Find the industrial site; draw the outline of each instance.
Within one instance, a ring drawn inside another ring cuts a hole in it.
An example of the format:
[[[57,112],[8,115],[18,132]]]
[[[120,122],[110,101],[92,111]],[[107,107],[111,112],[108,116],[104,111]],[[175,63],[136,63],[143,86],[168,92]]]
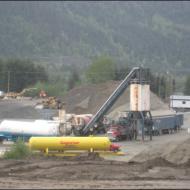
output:
[[[0,189],[190,189],[190,52],[190,21],[190,3],[186,1],[63,1],[0,1]]]
[[[29,98],[19,94],[15,95],[5,94],[0,103],[0,115],[1,119],[0,130],[1,143],[0,148],[2,158],[0,163],[1,171],[0,183],[3,189],[10,188],[38,188],[43,189],[52,188],[71,189],[69,188],[84,189],[96,189],[100,188],[113,189],[129,189],[133,188],[138,189],[163,189],[168,188],[189,189],[190,169],[190,133],[189,129],[190,115],[189,111],[183,112],[177,112],[167,104],[150,91],[150,86],[148,82],[146,69],[135,67],[131,71],[122,82],[118,82],[110,81],[103,84],[88,87],[76,88],[70,91],[62,102],[54,97]],[[22,139],[34,154],[24,158],[14,159],[4,159],[3,155],[8,152],[18,139]]]

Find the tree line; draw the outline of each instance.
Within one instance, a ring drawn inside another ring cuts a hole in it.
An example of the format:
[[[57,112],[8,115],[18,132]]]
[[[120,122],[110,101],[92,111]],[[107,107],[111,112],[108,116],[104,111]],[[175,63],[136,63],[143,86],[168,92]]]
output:
[[[126,64],[121,66],[122,65],[117,65],[111,57],[103,56],[99,56],[101,57],[96,58],[86,71],[86,77],[89,83],[99,83],[104,82],[108,80],[123,80],[132,68]],[[150,87],[151,91],[155,93],[157,95],[164,100],[168,99],[170,95],[171,95],[176,92],[176,81],[174,76],[170,73],[165,72],[161,73],[153,73],[150,69],[149,77]],[[186,81],[184,85],[184,89],[183,93],[186,95],[190,95],[190,76],[187,76],[187,77]]]
[[[7,60],[0,59],[0,89],[6,92],[10,91],[19,92],[23,89],[29,86],[33,85],[39,81],[43,82],[48,81],[48,76],[46,71],[44,67],[43,66],[34,64],[31,60],[25,59],[5,59]]]
[[[66,79],[65,73],[59,77],[55,79],[47,73],[47,70],[42,66],[34,63],[28,59],[0,59],[0,89],[6,92],[9,91],[19,92],[25,88],[30,87],[36,87],[38,90],[43,89],[47,91],[48,95],[52,96],[63,96],[64,93],[78,85],[89,83],[94,84],[105,82],[109,80],[114,80],[118,81],[123,80],[130,71],[131,67],[126,64],[116,64],[116,61],[112,58],[108,56],[102,55],[104,56],[95,57],[90,65],[84,70],[83,69],[83,73],[74,67],[71,68],[66,71],[68,74]],[[149,76],[150,87],[151,91],[158,95],[161,99],[167,99],[171,94],[175,93],[176,89],[176,81],[174,77],[170,74],[164,73],[160,74],[156,74],[150,71]],[[184,85],[184,95],[190,95],[190,76],[188,76]]]

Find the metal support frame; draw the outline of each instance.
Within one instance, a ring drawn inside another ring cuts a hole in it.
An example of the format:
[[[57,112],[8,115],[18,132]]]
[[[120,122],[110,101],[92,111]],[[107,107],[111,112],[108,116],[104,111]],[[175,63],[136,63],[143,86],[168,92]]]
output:
[[[141,128],[142,134],[142,141],[144,141],[145,133],[145,121],[147,114],[149,114],[149,118],[151,122],[152,120],[152,116],[150,111],[135,111],[137,112],[129,111],[132,112],[134,116],[134,120],[135,120],[137,121],[133,123],[136,125],[138,120],[141,120],[142,118],[142,130]],[[147,70],[147,72],[143,69],[140,67],[139,70],[139,72],[137,72],[137,76],[136,76],[135,80],[131,80],[131,83],[142,84],[149,84],[150,82],[150,77],[149,79],[150,75],[149,72],[151,71]],[[148,126],[148,130],[149,130],[148,132],[150,136],[150,140],[152,140],[152,127],[150,126]],[[136,127],[137,129],[137,126]]]
[[[107,113],[107,112],[112,106],[120,96],[130,84],[131,80],[135,77],[136,78],[139,73],[140,73],[142,69],[138,67],[136,67],[131,70],[131,71],[126,77],[115,90],[106,101],[102,106],[97,112],[94,116],[84,128],[82,131],[83,135],[87,135],[89,132],[91,128],[92,130],[94,126],[96,122],[97,122],[101,119],[103,115]]]
[[[88,135],[88,134],[91,129],[93,130],[94,126],[112,106],[120,96],[131,83],[146,84],[144,83],[150,82],[147,79],[149,75],[149,70],[141,68],[142,67],[136,67],[131,70],[131,71],[126,77],[115,90],[106,101],[89,122],[82,130],[82,135]],[[133,124],[137,125],[136,122],[137,121],[140,119],[142,119],[143,123],[142,130],[142,139],[144,142],[144,128],[145,122],[144,113],[145,115],[147,114],[143,111],[144,112],[137,112],[133,115],[135,120],[132,122],[134,122]],[[148,112],[151,119],[151,114],[149,110]],[[152,140],[152,136],[150,136],[150,139],[151,140]],[[150,132],[150,134],[151,135],[152,132]]]
[[[145,136],[144,132],[145,124],[145,114],[146,116],[148,112],[149,114],[150,121],[152,121],[152,116],[150,111],[141,111],[140,114],[142,118],[142,122],[143,120],[142,125],[142,141],[144,141],[144,136]],[[150,140],[152,140],[152,126],[148,126],[148,132],[150,136]]]

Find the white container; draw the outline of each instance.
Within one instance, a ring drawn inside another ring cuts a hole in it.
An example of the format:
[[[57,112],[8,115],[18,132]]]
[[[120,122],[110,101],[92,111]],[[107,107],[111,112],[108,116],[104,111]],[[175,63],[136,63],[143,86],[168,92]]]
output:
[[[187,129],[187,130],[190,135],[190,128]]]
[[[38,135],[47,136],[57,136],[59,133],[59,122],[55,121],[47,120],[41,120],[27,121],[9,120],[3,120],[0,125],[0,133],[8,134],[21,135],[33,135],[40,136]]]
[[[150,85],[146,84],[131,84],[130,87],[130,110],[133,111],[149,111],[150,109]]]

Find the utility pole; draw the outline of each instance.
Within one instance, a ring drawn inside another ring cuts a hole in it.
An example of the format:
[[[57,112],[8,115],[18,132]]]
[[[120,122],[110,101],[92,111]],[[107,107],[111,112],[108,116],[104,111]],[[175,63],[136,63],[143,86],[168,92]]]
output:
[[[161,84],[161,79],[159,74],[158,77],[158,96],[161,98],[160,88]]]
[[[10,90],[10,71],[8,71],[8,73],[6,74],[8,74],[7,87],[7,92],[11,91]]]

